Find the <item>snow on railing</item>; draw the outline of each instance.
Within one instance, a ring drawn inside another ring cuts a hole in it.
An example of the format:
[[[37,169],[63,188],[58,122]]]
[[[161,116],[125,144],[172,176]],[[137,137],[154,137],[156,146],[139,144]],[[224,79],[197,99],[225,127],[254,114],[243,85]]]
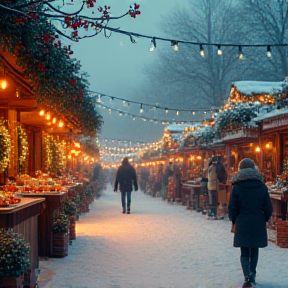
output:
[[[258,136],[258,128],[256,127],[249,128],[247,127],[242,127],[229,131],[221,132],[220,135],[219,139],[223,140],[221,141],[228,140],[229,140],[241,138],[248,138],[246,137],[252,138],[257,138]]]

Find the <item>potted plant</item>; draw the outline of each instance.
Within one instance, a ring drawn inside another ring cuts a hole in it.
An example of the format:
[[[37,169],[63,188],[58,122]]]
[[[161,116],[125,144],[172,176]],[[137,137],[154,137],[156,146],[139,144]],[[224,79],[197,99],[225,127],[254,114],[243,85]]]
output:
[[[65,214],[64,212],[57,211],[55,212],[54,213],[52,230],[53,228],[53,246],[51,256],[58,257],[63,257],[68,255],[69,235],[69,228],[70,222],[68,218]]]
[[[26,271],[30,265],[30,248],[28,243],[24,240],[23,236],[15,232],[11,229],[7,229],[1,228],[0,231],[0,286],[15,288],[21,286],[24,278],[23,276]]]
[[[71,240],[75,240],[76,238],[76,224],[77,206],[75,202],[69,199],[69,200],[64,203],[64,210],[65,214],[69,217],[70,224],[69,227],[69,239]]]

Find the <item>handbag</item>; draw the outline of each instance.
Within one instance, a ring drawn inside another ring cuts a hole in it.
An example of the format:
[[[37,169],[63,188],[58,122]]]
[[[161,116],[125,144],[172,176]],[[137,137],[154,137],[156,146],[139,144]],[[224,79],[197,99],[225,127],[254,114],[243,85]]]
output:
[[[235,224],[232,223],[231,229],[231,233],[234,233],[235,231]]]

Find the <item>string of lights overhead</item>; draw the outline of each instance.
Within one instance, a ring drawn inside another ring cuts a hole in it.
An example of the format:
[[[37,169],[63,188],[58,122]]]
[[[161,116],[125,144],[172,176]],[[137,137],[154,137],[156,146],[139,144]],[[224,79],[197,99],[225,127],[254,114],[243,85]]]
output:
[[[119,109],[113,108],[102,103],[97,103],[97,105],[104,109],[107,109],[110,115],[112,111],[115,111],[119,113],[119,116],[123,116],[123,115],[127,116],[131,116],[134,121],[136,118],[140,118],[144,121],[149,121],[156,124],[160,123],[163,125],[168,125],[174,123],[178,124],[191,123],[197,123],[200,121],[198,120],[177,120],[175,119],[169,120],[157,118],[156,117],[152,118],[149,117],[136,115]],[[179,115],[179,111],[177,111],[176,113],[177,117]],[[205,111],[204,115],[206,115],[208,113]],[[142,113],[145,111],[141,112],[140,110],[140,113]],[[144,108],[139,108],[142,109]]]
[[[122,101],[123,105],[124,106],[132,104],[136,104],[140,105],[140,113],[142,114],[144,111],[144,107],[150,107],[150,109],[158,110],[159,109],[164,110],[167,115],[170,111],[175,111],[178,116],[180,112],[188,112],[194,115],[198,112],[203,112],[204,115],[207,114],[207,109],[201,108],[180,109],[161,106],[157,104],[149,104],[141,102],[129,100],[122,98],[101,93],[93,91],[89,91],[90,95],[90,97],[97,97],[97,103],[102,103],[102,98],[105,98],[103,97],[109,98],[109,101],[117,100]],[[213,110],[217,110],[216,108],[215,109],[211,109],[211,113]]]
[[[133,32],[107,26],[103,30],[108,30],[112,32],[123,34],[129,36],[132,43],[137,43],[133,37],[142,38],[147,38],[151,40],[149,51],[152,52],[157,48],[156,41],[161,41],[170,42],[171,46],[174,51],[179,51],[179,44],[183,44],[190,45],[199,46],[200,54],[204,59],[206,55],[205,52],[204,47],[213,46],[217,48],[217,54],[222,57],[223,53],[222,48],[225,47],[234,47],[238,48],[238,52],[239,52],[238,56],[239,60],[244,59],[243,48],[259,48],[263,47],[266,48],[266,55],[268,58],[272,57],[272,47],[287,47],[288,43],[280,43],[258,44],[243,44],[221,43],[216,43],[218,42],[213,43],[190,41],[173,39],[147,35]],[[105,38],[110,38],[109,36]]]

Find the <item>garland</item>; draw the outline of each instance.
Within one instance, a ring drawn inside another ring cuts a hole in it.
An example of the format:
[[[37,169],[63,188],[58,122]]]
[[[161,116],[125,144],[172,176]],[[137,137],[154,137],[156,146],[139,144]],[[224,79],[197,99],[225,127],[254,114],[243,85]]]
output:
[[[0,172],[2,172],[8,167],[10,156],[12,146],[11,139],[9,132],[5,125],[5,121],[2,119],[0,119]]]
[[[18,123],[17,128],[18,142],[19,140],[18,151],[18,155],[19,167],[19,171],[21,174],[25,174],[27,172],[27,168],[29,151],[28,137],[26,132],[24,128],[22,127],[21,123]]]
[[[62,169],[66,167],[66,142],[62,140],[62,141],[57,140],[52,136],[48,135],[44,138],[44,142],[46,154],[46,169],[49,173],[58,174],[59,174]]]

